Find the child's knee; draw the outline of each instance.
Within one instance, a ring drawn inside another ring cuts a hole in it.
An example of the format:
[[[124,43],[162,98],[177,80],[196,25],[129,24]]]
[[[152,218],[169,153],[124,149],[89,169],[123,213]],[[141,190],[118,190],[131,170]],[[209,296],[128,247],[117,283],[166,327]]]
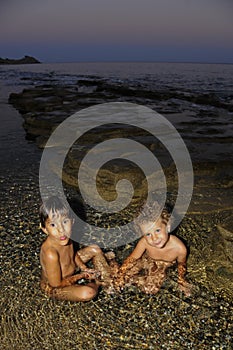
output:
[[[97,292],[97,288],[94,288],[90,286],[86,286],[85,290],[83,290],[82,297],[81,297],[83,301],[87,301],[91,300],[96,296]]]
[[[88,247],[91,249],[91,250],[93,254],[101,254],[102,252],[101,248],[97,245],[94,244]]]

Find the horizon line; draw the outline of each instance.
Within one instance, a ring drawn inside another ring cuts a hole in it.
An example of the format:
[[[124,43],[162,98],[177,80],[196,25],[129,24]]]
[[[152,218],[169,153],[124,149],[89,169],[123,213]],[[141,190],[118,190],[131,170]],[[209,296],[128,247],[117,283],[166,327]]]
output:
[[[184,64],[182,63],[189,64],[227,64],[231,65],[233,64],[233,60],[232,62],[224,62],[216,61],[212,62],[208,61],[188,61],[190,60],[185,61],[179,60],[181,61],[171,60],[145,60],[72,60],[70,61],[43,61],[39,62],[42,64],[55,63],[179,63]]]

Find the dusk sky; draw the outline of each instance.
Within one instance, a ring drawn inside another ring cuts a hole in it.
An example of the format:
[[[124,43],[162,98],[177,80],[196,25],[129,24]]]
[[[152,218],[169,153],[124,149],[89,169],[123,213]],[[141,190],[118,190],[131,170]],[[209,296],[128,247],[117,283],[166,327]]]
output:
[[[0,57],[19,58],[25,55],[31,55],[43,62],[105,61],[171,61],[233,63],[233,0],[227,0],[39,0],[2,0],[0,6]]]

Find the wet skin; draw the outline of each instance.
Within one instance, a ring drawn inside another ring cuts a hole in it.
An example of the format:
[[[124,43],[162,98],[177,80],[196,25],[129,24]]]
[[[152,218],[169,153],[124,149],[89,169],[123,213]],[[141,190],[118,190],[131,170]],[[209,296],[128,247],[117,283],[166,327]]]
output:
[[[66,216],[50,212],[48,217],[45,222],[45,227],[40,227],[47,236],[47,238],[41,246],[40,259],[42,268],[41,283],[41,287],[48,295],[58,299],[76,301],[86,301],[92,299],[96,294],[98,290],[98,285],[95,283],[90,283],[86,285],[75,285],[76,281],[82,278],[93,280],[95,279],[95,271],[87,268],[84,262],[78,254],[74,254],[73,242],[70,238],[73,224],[73,220]],[[102,259],[102,251],[97,247],[91,246],[83,249],[85,255],[90,259],[94,257],[97,259],[99,255]],[[76,267],[79,267],[83,271],[79,274],[74,275]]]
[[[74,254],[73,245],[70,239],[71,234],[72,230],[73,220],[65,216],[57,215],[55,216],[51,214],[48,218],[45,223],[45,227],[41,229],[47,234],[47,238],[42,246],[41,253],[41,263],[45,279],[48,279],[49,283],[52,287],[58,287],[61,283],[63,277],[67,277],[73,274],[75,270],[76,266],[74,259]],[[57,263],[59,258],[59,264]]]
[[[165,268],[153,271],[162,271],[159,285],[161,285],[165,276],[164,272],[167,267],[174,262],[178,262],[178,279],[179,287],[186,295],[190,295],[189,287],[185,279],[187,250],[182,241],[173,235],[169,235],[169,225],[167,225],[160,219],[155,222],[148,222],[140,225],[142,236],[134,250],[124,262],[119,270],[119,273],[116,281],[116,285],[121,288],[124,284],[125,275],[130,275],[130,270],[133,272],[135,265],[142,258],[145,253],[156,263],[157,262],[163,263],[164,267]],[[149,275],[144,279],[144,283],[148,282]],[[156,285],[154,291],[158,292],[158,284]],[[154,278],[154,273],[152,273],[152,277]],[[149,290],[153,290],[151,286]]]

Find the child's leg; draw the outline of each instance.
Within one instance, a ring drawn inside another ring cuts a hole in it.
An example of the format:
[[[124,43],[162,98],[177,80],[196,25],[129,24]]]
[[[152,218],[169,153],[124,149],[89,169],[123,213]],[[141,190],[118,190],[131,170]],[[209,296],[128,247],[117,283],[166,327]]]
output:
[[[156,294],[160,289],[164,281],[165,277],[165,273],[162,271],[157,271],[157,273],[146,276],[146,278],[144,284],[140,286],[142,291],[143,291],[148,294]]]
[[[114,293],[115,289],[113,280],[117,275],[119,267],[118,263],[115,260],[115,255],[112,251],[105,254],[104,255],[102,251],[97,245],[93,245],[82,249],[78,251],[78,253],[82,261],[85,263],[92,259],[94,267],[100,274],[100,280],[96,283],[102,286],[107,293]]]
[[[114,278],[117,276],[119,269],[119,265],[115,259],[115,253],[111,251],[109,252],[108,252],[104,254],[106,259],[107,259],[108,263],[110,267],[111,273],[111,277]]]
[[[153,261],[152,259],[148,258],[147,259],[148,268],[147,270],[147,274],[145,277],[144,281],[139,281],[138,285],[141,290],[148,294],[156,294],[160,289],[163,283],[166,276],[166,268],[172,265],[172,263],[163,261]]]
[[[124,279],[126,285],[137,285],[138,281],[143,277],[144,279],[144,276],[139,276],[140,271],[143,269],[143,257],[142,257],[134,262],[131,268],[126,271]]]
[[[109,265],[101,249],[96,245],[92,245],[81,249],[77,252],[83,262],[86,263],[92,259],[95,270],[96,270],[101,273],[101,278],[103,279],[110,278],[111,272],[110,266]]]
[[[98,286],[94,283],[90,283],[86,285],[73,285],[61,288],[54,288],[50,287],[48,283],[44,282],[41,283],[41,288],[49,297],[54,298],[59,300],[80,301],[88,301],[94,298],[96,295],[98,291]]]

